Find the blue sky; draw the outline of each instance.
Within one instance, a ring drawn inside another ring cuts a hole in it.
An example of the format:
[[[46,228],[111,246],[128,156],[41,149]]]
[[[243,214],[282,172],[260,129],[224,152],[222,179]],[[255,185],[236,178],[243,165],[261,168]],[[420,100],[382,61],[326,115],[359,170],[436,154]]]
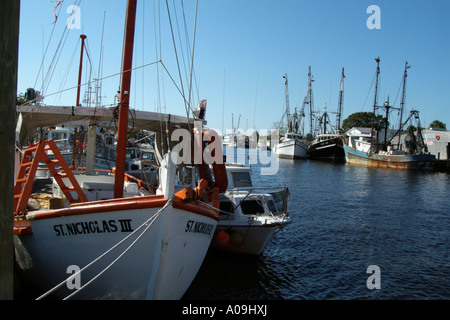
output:
[[[399,0],[395,1],[331,0],[302,1],[296,0],[199,0],[194,57],[195,78],[197,86],[193,91],[194,105],[201,99],[208,99],[207,118],[209,126],[220,130],[231,128],[232,114],[236,123],[240,114],[240,128],[270,129],[275,121],[280,120],[284,110],[284,74],[288,73],[291,110],[301,106],[307,87],[308,66],[312,67],[315,109],[336,111],[341,70],[345,67],[344,119],[354,112],[372,111],[373,89],[369,93],[376,68],[375,57],[381,57],[379,102],[388,98],[398,107],[400,103],[399,92],[405,61],[412,66],[408,70],[406,108],[408,113],[412,106],[420,111],[422,126],[438,119],[450,126],[450,1]],[[39,70],[50,35],[54,30],[44,62],[44,71],[49,67],[69,15],[66,11],[70,5],[77,4],[80,9],[80,29],[70,30],[49,85],[45,95],[76,86],[79,60],[79,35],[85,33],[94,72],[98,72],[103,17],[105,12],[104,53],[101,76],[106,77],[120,71],[126,1],[66,0],[61,4],[57,23],[52,25],[54,19],[52,11],[56,3],[48,0],[21,0],[18,84],[18,93],[23,92],[29,87],[41,88],[43,77]],[[139,1],[136,25],[134,66],[141,66],[161,58],[179,87],[179,77],[167,15],[166,1]],[[156,64],[138,70],[133,74],[131,105],[140,110],[155,111],[160,104],[167,106],[167,112],[185,115],[184,102],[165,72],[158,91]],[[180,0],[168,0],[174,29],[178,20],[183,39],[186,31],[192,42],[194,21],[195,1],[184,0],[182,8]],[[120,82],[119,75],[104,80],[102,84],[103,104],[112,105]],[[58,95],[52,95],[43,100],[46,104],[75,105],[75,90],[70,90]],[[366,23],[371,14],[365,12],[371,4],[380,7],[381,29],[368,30]],[[188,70],[190,46],[176,44],[182,70]],[[160,6],[160,14],[161,38],[156,37],[161,57],[156,58],[154,8]],[[86,55],[83,82],[87,81],[88,65]],[[188,30],[184,30],[182,11],[183,7]],[[187,92],[187,81],[185,77],[183,83]]]

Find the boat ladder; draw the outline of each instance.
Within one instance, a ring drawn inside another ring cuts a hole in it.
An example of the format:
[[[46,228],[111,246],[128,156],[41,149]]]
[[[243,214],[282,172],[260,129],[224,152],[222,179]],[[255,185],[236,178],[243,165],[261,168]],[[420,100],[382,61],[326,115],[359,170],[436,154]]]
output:
[[[38,143],[31,145],[25,150],[19,170],[14,189],[14,216],[19,216],[25,214],[27,210],[28,201],[31,194],[36,173],[40,161],[44,162],[52,175],[55,179],[70,204],[80,202],[88,202],[87,198],[71,170],[65,161],[61,153],[53,140],[46,140],[40,139]],[[55,159],[50,159],[45,151],[52,151]],[[64,183],[63,178],[68,178],[72,186],[68,186]],[[74,199],[71,193],[74,190],[77,194],[79,199]],[[62,169],[62,173],[57,171]],[[61,167],[56,167],[57,164]]]

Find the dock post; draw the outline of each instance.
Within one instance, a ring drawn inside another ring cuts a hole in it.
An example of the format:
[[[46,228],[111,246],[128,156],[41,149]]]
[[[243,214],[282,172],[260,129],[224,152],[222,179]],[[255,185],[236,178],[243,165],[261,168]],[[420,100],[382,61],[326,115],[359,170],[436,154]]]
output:
[[[15,137],[17,85],[18,43],[19,31],[19,22],[20,0],[1,0],[0,5],[0,109],[0,143],[2,147],[3,162],[0,168],[0,183],[2,192],[0,192],[0,250],[1,254],[0,263],[0,300],[12,300],[14,297],[14,258],[13,235],[13,205]]]

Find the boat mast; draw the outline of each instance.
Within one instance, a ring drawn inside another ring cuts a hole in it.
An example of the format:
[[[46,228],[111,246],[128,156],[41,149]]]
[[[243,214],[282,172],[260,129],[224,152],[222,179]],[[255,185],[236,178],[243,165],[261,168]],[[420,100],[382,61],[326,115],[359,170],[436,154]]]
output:
[[[313,139],[314,137],[313,131],[314,133],[313,126],[313,110],[312,91],[312,82],[315,80],[312,80],[311,68],[309,65],[309,70],[308,75],[309,79],[308,86],[309,98],[310,116],[310,132]]]
[[[341,118],[343,106],[343,101],[344,83],[344,79],[345,77],[344,72],[344,68],[342,68],[341,78],[339,96],[338,103],[337,122],[337,133],[339,133],[341,124]]]
[[[402,118],[404,110],[405,98],[406,87],[407,69],[410,68],[410,64],[409,66],[406,60],[405,65],[405,66],[403,78],[403,82],[402,97],[400,106],[400,114],[399,129],[403,128],[402,127]],[[399,137],[398,144],[398,149],[400,145],[400,139]]]
[[[310,106],[311,132],[311,136],[312,134],[312,83],[313,82],[311,72],[311,68],[309,65],[308,80],[308,86],[303,102],[299,115],[301,118],[302,116],[301,123],[301,133],[304,134],[305,112],[305,108],[306,104],[309,104]]]
[[[128,121],[129,103],[133,50],[136,12],[136,4],[137,0],[128,0],[125,25],[125,32],[123,52],[121,81],[120,90],[119,113],[117,138],[116,161],[116,167],[114,193],[114,198],[119,198],[123,197],[123,189],[125,169],[125,161],[127,141]]]
[[[77,107],[80,106],[79,100],[80,100],[81,79],[82,75],[82,67],[83,57],[84,45],[86,37],[86,35],[82,34],[80,35],[81,41],[80,62],[79,66],[78,83],[77,90],[76,105]]]
[[[290,124],[291,120],[290,113],[289,101],[288,84],[288,79],[287,72],[283,77],[285,80],[285,87],[286,105],[286,116],[287,120],[288,132],[292,131],[288,128],[290,128]]]
[[[383,146],[383,150],[387,151],[387,139],[388,123],[389,125],[388,119],[389,115],[389,111],[392,107],[389,104],[389,96],[388,99],[384,104],[384,107],[386,111],[385,122],[384,142]]]
[[[377,63],[376,75],[375,88],[375,92],[373,108],[373,113],[371,129],[371,147],[370,151],[372,152],[373,148],[373,142],[374,128],[374,124],[377,105],[377,97],[378,85],[378,81],[380,70],[379,64],[380,60],[380,59],[378,56],[375,60]]]

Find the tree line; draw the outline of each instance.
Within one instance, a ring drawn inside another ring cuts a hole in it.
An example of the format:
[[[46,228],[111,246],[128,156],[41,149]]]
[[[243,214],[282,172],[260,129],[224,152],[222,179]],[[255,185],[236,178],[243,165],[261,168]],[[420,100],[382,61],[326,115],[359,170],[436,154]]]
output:
[[[371,112],[358,112],[352,114],[342,122],[342,134],[354,127],[366,127],[371,128],[373,124],[376,129],[381,129],[385,127],[385,118],[381,115],[375,115]],[[435,128],[446,129],[446,124],[439,120],[435,120],[429,124],[429,128]]]

